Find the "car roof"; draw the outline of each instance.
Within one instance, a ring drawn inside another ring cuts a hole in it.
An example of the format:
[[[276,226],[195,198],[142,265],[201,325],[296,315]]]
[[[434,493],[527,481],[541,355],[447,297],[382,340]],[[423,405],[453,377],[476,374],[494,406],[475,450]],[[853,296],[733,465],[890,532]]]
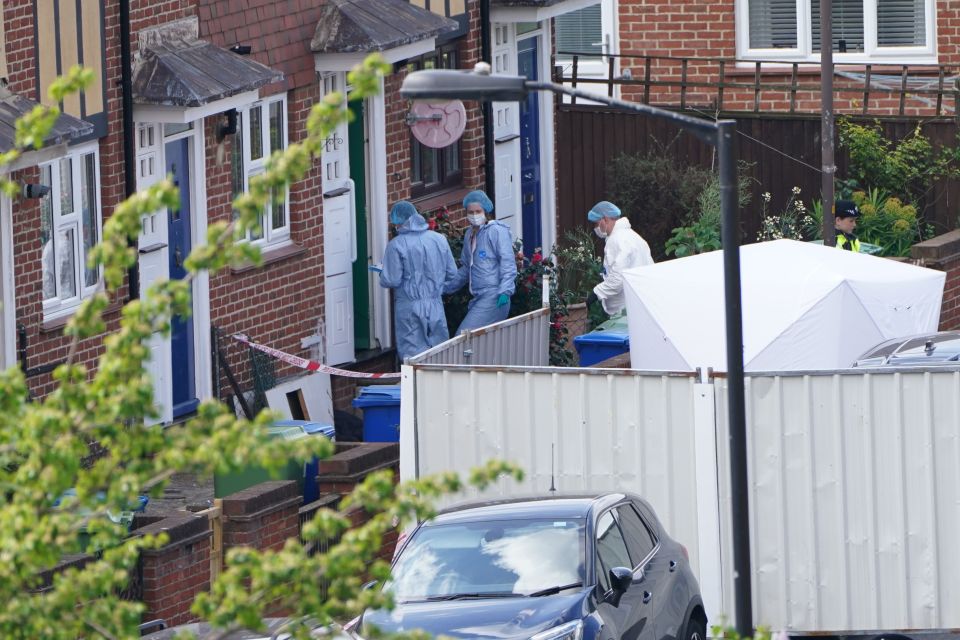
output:
[[[888,340],[874,346],[858,358],[854,365],[858,367],[927,365],[932,364],[954,364],[960,359],[960,331],[943,331],[904,337]]]
[[[592,512],[598,511],[630,497],[625,493],[612,492],[600,494],[572,494],[541,496],[519,497],[490,501],[472,501],[456,505],[442,511],[432,520],[431,524],[446,524],[458,522],[467,522],[506,518],[585,518]]]

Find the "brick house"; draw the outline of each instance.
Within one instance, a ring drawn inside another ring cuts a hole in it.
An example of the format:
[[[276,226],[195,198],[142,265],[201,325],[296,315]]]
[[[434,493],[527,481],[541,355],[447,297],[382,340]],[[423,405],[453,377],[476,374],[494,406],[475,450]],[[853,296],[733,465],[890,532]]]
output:
[[[647,71],[645,56],[676,58],[652,60],[650,73],[653,80],[678,82],[684,72],[679,58],[689,58],[685,76],[688,82],[725,82],[749,85],[757,79],[757,61],[763,61],[758,75],[763,84],[791,85],[793,63],[798,63],[797,83],[815,87],[819,81],[819,0],[729,0],[718,3],[695,0],[668,2],[664,0],[601,0],[596,4],[564,17],[557,49],[594,54],[581,57],[579,75],[607,78],[611,60],[603,55],[611,52],[625,57],[612,59],[615,76],[641,80]],[[909,65],[909,89],[936,89],[940,65],[945,68],[947,90],[952,93],[960,62],[960,41],[956,36],[960,14],[955,4],[942,0],[834,0],[832,21],[837,112],[854,112],[863,109],[863,87],[868,64],[872,86],[899,88],[903,65]],[[722,111],[754,110],[752,89],[726,89]],[[870,114],[896,113],[900,95],[884,96],[874,91],[867,99]],[[786,111],[789,107],[789,91],[764,91],[759,111]],[[690,90],[685,97],[689,104],[701,107],[716,106],[717,90],[703,88]],[[650,102],[673,106],[679,105],[680,90],[676,87],[652,87]],[[819,111],[819,92],[801,90],[796,96],[795,110],[802,112]],[[932,99],[907,95],[906,115],[932,115]],[[641,100],[641,87],[615,87],[617,94],[633,100]],[[558,61],[570,75],[572,55],[558,55]],[[722,72],[717,61],[702,58],[728,60]],[[954,107],[952,97],[947,98],[950,110]]]
[[[435,151],[413,140],[406,117],[410,107],[397,91],[408,70],[434,66],[470,68],[481,58],[485,18],[491,57],[498,71],[548,78],[552,67],[553,18],[590,4],[592,0],[289,0],[172,0],[162,3],[139,0],[2,0],[3,39],[0,43],[0,73],[14,98],[44,101],[50,81],[78,61],[95,70],[95,85],[63,104],[65,114],[47,148],[6,169],[21,183],[48,187],[45,197],[0,199],[0,298],[4,303],[0,367],[19,363],[28,371],[31,393],[41,397],[53,387],[49,372],[67,353],[62,328],[82,299],[93,292],[99,274],[84,267],[86,250],[98,240],[103,221],[126,195],[170,173],[181,187],[181,210],[146,216],[139,244],[139,263],[106,316],[108,331],[116,327],[120,306],[159,278],[183,277],[182,258],[204,237],[208,223],[231,219],[231,200],[261,169],[270,152],[302,138],[309,109],[327,92],[346,89],[346,71],[369,52],[379,51],[395,66],[378,97],[349,105],[357,117],[329,138],[323,155],[304,179],[291,186],[285,203],[264,212],[262,233],[248,240],[262,245],[263,266],[242,265],[193,282],[193,316],[175,322],[171,339],[153,339],[151,369],[163,422],[189,414],[201,399],[229,392],[223,379],[215,379],[212,326],[227,336],[238,331],[285,351],[368,370],[393,369],[391,300],[365,267],[379,261],[388,239],[387,210],[396,199],[410,198],[426,213],[444,206],[456,210],[466,191],[481,187],[496,192],[497,212],[529,248],[552,245],[555,237],[553,106],[550,95],[532,96],[526,105],[493,104],[487,127],[481,106],[467,103],[467,129],[459,143]],[[235,345],[222,345],[241,387],[249,388],[252,374],[245,351]],[[93,367],[99,340],[81,343],[78,360]],[[353,384],[334,379],[338,407],[349,402]],[[279,366],[279,376],[296,373]]]

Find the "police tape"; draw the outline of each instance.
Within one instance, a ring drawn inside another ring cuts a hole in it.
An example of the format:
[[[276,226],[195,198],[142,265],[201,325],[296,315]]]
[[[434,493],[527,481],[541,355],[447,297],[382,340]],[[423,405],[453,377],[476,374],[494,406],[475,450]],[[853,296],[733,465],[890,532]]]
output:
[[[244,334],[235,334],[231,336],[236,340],[286,363],[307,370],[345,377],[371,379],[397,379],[401,377],[400,372],[380,373],[369,373],[346,370],[325,365],[312,360],[306,359],[257,343]]]

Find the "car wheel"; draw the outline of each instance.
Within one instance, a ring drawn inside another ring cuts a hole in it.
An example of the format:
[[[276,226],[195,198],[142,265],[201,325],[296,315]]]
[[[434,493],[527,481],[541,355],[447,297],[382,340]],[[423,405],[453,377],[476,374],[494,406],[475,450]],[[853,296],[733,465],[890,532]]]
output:
[[[687,623],[686,627],[683,634],[679,640],[707,640],[706,627],[703,621],[695,616],[691,616]]]

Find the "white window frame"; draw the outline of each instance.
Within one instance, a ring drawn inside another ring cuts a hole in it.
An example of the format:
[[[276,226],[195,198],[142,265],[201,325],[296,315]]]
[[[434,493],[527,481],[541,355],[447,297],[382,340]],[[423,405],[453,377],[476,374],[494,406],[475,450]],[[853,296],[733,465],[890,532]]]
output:
[[[52,183],[50,191],[44,198],[52,207],[52,231],[55,251],[56,241],[61,231],[74,230],[74,287],[77,294],[65,298],[60,290],[61,283],[60,262],[54,253],[54,275],[56,295],[49,299],[43,298],[44,320],[66,316],[74,312],[84,299],[92,295],[97,289],[103,270],[98,267],[97,280],[91,285],[86,285],[84,277],[87,257],[83,245],[82,187],[81,172],[82,161],[85,156],[94,154],[94,186],[93,192],[97,243],[102,239],[102,218],[99,146],[97,141],[70,149],[68,153],[52,161],[39,164],[41,172],[49,167]],[[71,179],[74,201],[73,212],[64,215],[61,209],[60,191],[61,187],[61,161],[71,159]],[[45,267],[41,262],[41,277]],[[46,295],[41,286],[41,296]]]
[[[286,149],[289,144],[288,125],[289,117],[287,99],[287,93],[282,93],[268,97],[238,109],[238,127],[241,131],[243,172],[243,193],[249,189],[249,179],[264,172],[269,158],[273,151],[270,147],[270,106],[280,102],[283,118],[281,140],[281,149]],[[255,244],[265,246],[276,246],[290,243],[291,211],[289,196],[289,188],[287,188],[283,199],[286,210],[284,226],[272,227],[274,203],[270,202],[261,216],[261,237],[255,237],[248,231],[247,240]],[[263,144],[261,157],[255,160],[251,160],[251,145],[250,112],[257,107],[261,108],[260,129],[261,140]]]
[[[877,43],[877,0],[864,0],[864,52],[843,53],[833,52],[834,63],[845,64],[870,63],[888,63],[937,64],[936,0],[925,0],[926,45],[921,47],[880,47]],[[736,0],[736,37],[737,57],[746,60],[765,60],[791,62],[820,62],[820,53],[812,51],[812,22],[809,0],[797,0],[796,9],[798,25],[797,47],[793,49],[749,49],[749,0]]]

